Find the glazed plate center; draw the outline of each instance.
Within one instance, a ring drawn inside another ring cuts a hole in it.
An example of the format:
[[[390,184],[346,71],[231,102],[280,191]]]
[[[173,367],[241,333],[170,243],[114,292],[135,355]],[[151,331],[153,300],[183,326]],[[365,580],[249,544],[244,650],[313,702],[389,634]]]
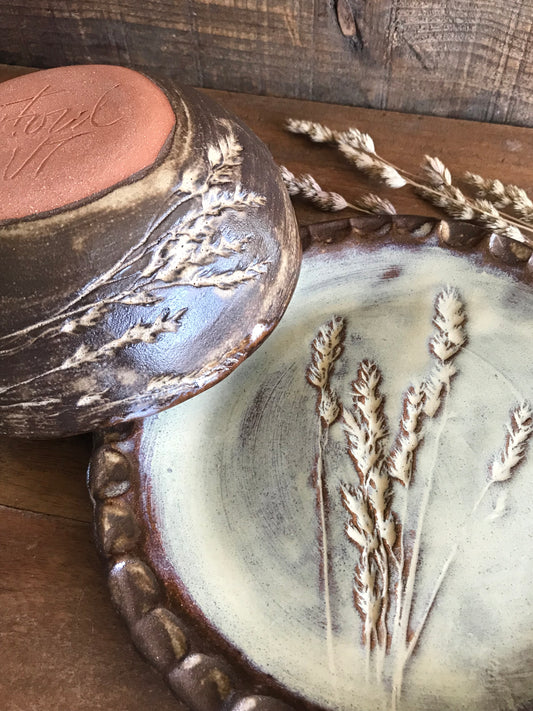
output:
[[[377,709],[506,709],[533,699],[532,535],[533,467],[530,449],[533,384],[532,297],[530,288],[501,273],[430,245],[414,249],[386,246],[373,250],[353,249],[306,259],[294,299],[280,325],[263,347],[219,386],[144,423],[142,468],[150,476],[145,501],[178,584],[197,605],[210,624],[259,668],[311,702],[346,711]]]

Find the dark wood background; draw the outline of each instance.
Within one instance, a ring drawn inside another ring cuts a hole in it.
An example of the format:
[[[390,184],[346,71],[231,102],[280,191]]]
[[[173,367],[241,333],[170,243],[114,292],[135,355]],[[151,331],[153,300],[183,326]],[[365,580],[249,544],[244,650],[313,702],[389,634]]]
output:
[[[172,76],[192,85],[266,95],[300,98],[359,106],[528,126],[533,126],[533,0],[285,0],[0,0],[0,62],[41,67],[88,62],[121,64]]]

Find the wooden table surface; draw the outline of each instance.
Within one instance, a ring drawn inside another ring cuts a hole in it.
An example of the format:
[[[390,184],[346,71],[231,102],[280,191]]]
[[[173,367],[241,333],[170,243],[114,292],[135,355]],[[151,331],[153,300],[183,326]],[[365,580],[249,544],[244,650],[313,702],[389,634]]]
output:
[[[183,710],[157,674],[140,657],[130,643],[127,632],[109,601],[103,569],[93,544],[91,507],[84,480],[91,448],[91,435],[56,441],[22,441],[0,436],[0,709],[6,711],[96,711],[111,708],[122,711]],[[424,153],[439,155],[457,175],[467,169],[533,190],[533,130],[354,108],[318,103],[210,91],[206,92],[244,120],[268,145],[276,160],[295,172],[311,172],[325,189],[336,190],[348,199],[371,189],[394,200],[398,212],[434,215],[435,211],[406,191],[381,190],[359,177],[332,148],[315,145],[285,132],[282,125],[288,116],[318,120],[336,128],[356,126],[371,133],[381,154],[414,173]],[[296,208],[300,224],[332,219],[331,214],[320,213],[299,203]],[[14,76],[22,70],[0,66],[0,81]]]

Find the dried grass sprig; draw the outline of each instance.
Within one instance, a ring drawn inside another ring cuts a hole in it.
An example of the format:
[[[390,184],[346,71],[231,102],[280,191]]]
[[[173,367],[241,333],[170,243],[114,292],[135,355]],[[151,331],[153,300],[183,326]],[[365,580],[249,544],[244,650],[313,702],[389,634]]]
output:
[[[341,145],[359,151],[364,152],[370,155],[376,155],[375,146],[374,142],[370,135],[361,131],[356,128],[349,128],[348,130],[335,133],[335,139],[340,148]]]
[[[408,181],[419,195],[435,206],[440,208],[454,219],[470,221],[495,233],[521,243],[530,243],[533,247],[533,237],[526,237],[520,229],[529,229],[527,225],[522,224],[509,215],[502,215],[498,210],[496,205],[488,199],[486,195],[476,198],[468,196],[456,186],[452,184],[451,173],[438,157],[433,157],[426,155],[422,164],[422,168],[430,185],[424,185],[412,180]]]
[[[359,210],[374,214],[387,214],[394,215],[398,213],[392,202],[373,193],[367,193],[354,200],[355,207]]]
[[[64,322],[59,330],[62,333],[77,333],[88,327],[95,325],[101,320],[103,315],[109,310],[109,305],[106,301],[102,301],[75,318],[69,318]]]
[[[530,199],[525,190],[515,185],[506,185],[505,190],[510,202],[509,203],[510,207],[524,220],[528,222],[533,222],[533,201]]]
[[[428,349],[434,360],[434,365],[423,385],[425,393],[424,412],[429,418],[434,417],[441,405],[444,397],[450,388],[450,383],[456,372],[453,360],[465,343],[467,339],[465,327],[466,317],[463,304],[456,289],[448,287],[439,293],[436,300],[433,322],[436,330],[429,342]]]
[[[504,445],[490,463],[488,481],[482,490],[469,515],[469,520],[473,517],[491,486],[496,483],[508,482],[525,456],[530,438],[533,433],[533,410],[529,402],[525,401],[517,405],[511,412],[509,426],[508,424]],[[403,666],[414,651],[439,591],[450,567],[455,559],[461,547],[461,540],[453,545],[437,579],[424,612],[406,648],[403,662]],[[505,511],[508,490],[501,491],[491,514],[485,518],[489,521],[494,521],[501,517]],[[468,519],[463,530],[466,531]]]
[[[496,179],[486,179],[479,175],[471,172],[466,172],[463,177],[466,183],[474,188],[479,198],[486,199],[493,203],[496,208],[500,209],[511,208],[519,217],[528,222],[533,222],[533,201],[530,199],[525,190],[515,185],[507,185]]]
[[[338,143],[338,147],[341,153],[361,171],[366,174],[371,178],[384,183],[388,187],[395,189],[403,187],[407,184],[407,180],[403,177],[395,167],[387,163],[381,159],[377,155],[355,147],[351,143],[341,139]]]
[[[292,197],[299,196],[311,202],[321,210],[334,212],[349,208],[357,209],[355,206],[347,202],[339,193],[324,191],[313,177],[309,174],[303,174],[297,177],[290,171],[285,166],[281,166],[281,175],[289,193]]]
[[[286,126],[290,132],[305,135],[315,142],[332,143],[359,171],[395,190],[408,185],[421,197],[455,219],[470,221],[496,234],[521,243],[533,249],[533,226],[528,222],[533,222],[533,203],[522,189],[515,186],[505,186],[499,181],[488,181],[475,174],[467,174],[466,182],[474,187],[478,197],[468,196],[453,184],[450,171],[438,157],[425,156],[422,165],[423,177],[419,178],[396,166],[376,152],[373,138],[354,127],[345,131],[335,131],[315,122],[293,119],[288,119]],[[504,207],[510,207],[516,215],[499,212]]]
[[[452,186],[452,181],[451,174],[449,170],[439,158],[426,155],[424,158],[423,169],[430,184],[436,187],[447,186]]]
[[[436,414],[440,407],[442,401],[443,393],[449,389],[452,378],[456,375],[456,369],[453,363],[436,361],[433,368],[427,377],[423,384],[425,395],[423,407],[424,413],[431,418]]]
[[[396,524],[390,508],[392,494],[391,481],[387,467],[386,440],[389,432],[384,410],[384,401],[379,389],[382,374],[374,362],[365,359],[359,365],[356,379],[352,382],[353,398],[353,410],[343,408],[341,425],[345,433],[349,454],[358,476],[358,488],[343,484],[341,491],[343,505],[351,515],[345,529],[348,538],[360,548],[360,558],[355,568],[354,587],[354,601],[363,623],[363,636],[367,657],[367,679],[370,671],[370,654],[373,648],[377,648],[376,661],[376,674],[380,679],[388,644],[387,617],[389,610],[389,559],[397,537]]]
[[[344,320],[340,317],[336,316],[321,326],[311,345],[311,361],[306,372],[306,376],[310,384],[319,389],[323,389],[327,387],[331,370],[335,361],[341,356],[344,339]]]
[[[465,343],[466,339],[465,323],[466,319],[462,302],[456,289],[447,287],[438,294],[435,304],[435,313],[433,322],[437,330],[430,340],[429,347],[430,352],[439,360],[443,362],[453,358]]]
[[[57,366],[25,380],[5,387],[0,388],[0,394],[4,394],[12,390],[29,384],[39,379],[84,365],[99,362],[115,355],[126,347],[140,343],[152,344],[164,333],[174,333],[179,329],[183,315],[187,312],[187,308],[182,308],[172,315],[168,308],[152,322],[139,321],[129,328],[120,336],[109,341],[97,347],[93,347],[83,342],[72,355],[66,358]]]
[[[425,388],[419,385],[409,387],[404,397],[403,410],[399,431],[391,451],[388,463],[391,476],[399,481],[407,488],[410,484],[414,467],[415,453],[422,439],[420,428],[421,418],[424,411],[425,397]]]
[[[367,134],[356,128],[351,128],[345,131],[333,131],[320,123],[294,119],[289,119],[286,124],[286,128],[291,132],[308,136],[313,142],[328,143],[334,143],[347,159],[352,162],[363,172],[378,180],[385,182],[389,187],[398,188],[406,185],[406,181],[394,166],[376,154],[373,139]]]
[[[358,464],[362,481],[366,485],[371,477],[372,479],[381,466],[384,453],[385,439],[388,433],[387,425],[384,417],[383,400],[378,387],[381,379],[381,374],[376,364],[371,361],[365,360],[360,363],[356,380],[352,382],[354,407],[359,419],[359,426],[363,434],[361,446],[358,452],[359,459]]]
[[[289,118],[286,123],[286,127],[289,132],[297,134],[302,134],[307,136],[313,141],[319,143],[336,143],[338,132],[334,131],[323,125],[317,122]]]
[[[152,322],[146,323],[139,321],[124,332],[120,337],[111,340],[96,348],[83,344],[69,357],[64,360],[60,368],[62,370],[73,368],[91,362],[95,362],[116,354],[126,347],[140,343],[153,343],[164,333],[173,333],[178,330],[183,316],[188,309],[184,308],[171,315],[169,309],[162,313]]]
[[[231,128],[230,122],[222,119],[221,123],[226,126],[228,130],[226,135],[220,137],[216,143],[210,145],[208,149],[207,156],[208,162],[211,170],[207,178],[207,182],[210,186],[220,184],[231,182],[234,178],[235,172],[240,166],[242,162],[242,147],[237,140]]]
[[[419,184],[416,188],[417,194],[435,206],[440,208],[453,219],[470,221],[494,233],[533,247],[533,236],[527,237],[523,232],[524,226],[521,228],[514,224],[514,220],[508,216],[503,216],[489,200],[468,198],[459,188],[452,186],[441,186],[439,191]]]
[[[303,174],[297,177],[284,166],[280,166],[281,174],[288,191],[292,198],[298,196],[312,203],[321,210],[334,212],[349,208],[368,214],[396,214],[396,210],[390,201],[371,193],[360,196],[352,202],[348,202],[343,196],[336,192],[324,191],[311,174]]]
[[[373,512],[369,507],[364,495],[364,491],[360,488],[356,490],[346,485],[341,485],[341,492],[343,504],[352,517],[347,526],[351,531],[357,531],[360,538],[353,540],[363,547],[371,551],[375,550],[378,544],[378,540],[375,536],[375,524]],[[349,536],[353,538],[355,534]]]
[[[433,418],[437,413],[449,388],[456,371],[453,360],[465,343],[467,338],[465,329],[466,317],[461,299],[456,289],[448,287],[439,292],[435,301],[433,321],[436,330],[430,339],[428,347],[433,362],[431,370],[422,383],[410,386],[404,396],[400,425],[389,458],[390,474],[408,488],[410,484],[414,466],[416,450],[423,438],[423,417]]]

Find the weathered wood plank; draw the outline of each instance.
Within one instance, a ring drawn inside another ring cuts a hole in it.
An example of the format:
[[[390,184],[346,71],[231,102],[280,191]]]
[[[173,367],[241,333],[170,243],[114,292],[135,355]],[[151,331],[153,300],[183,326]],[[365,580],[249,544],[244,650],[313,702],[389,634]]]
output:
[[[532,43],[533,0],[450,0],[444,4],[439,0],[292,0],[191,0],[182,3],[169,0],[69,0],[30,0],[24,1],[0,0],[0,26],[2,30],[0,61],[44,67],[86,62],[118,63],[146,70],[155,70],[199,86],[268,95],[292,97],[384,109],[533,126],[533,64]]]
[[[3,711],[50,711],[56,709],[79,711],[106,711],[112,708],[134,711],[153,709],[160,711],[184,711],[155,671],[144,662],[131,643],[126,628],[113,610],[105,584],[103,570],[92,543],[89,525],[28,514],[0,507],[0,605],[2,621],[0,632],[0,705]]]
[[[60,516],[70,519],[88,522],[92,521],[92,510],[87,493],[85,479],[91,447],[91,436],[86,436],[54,441],[28,442],[0,436],[0,504],[17,509]]]

